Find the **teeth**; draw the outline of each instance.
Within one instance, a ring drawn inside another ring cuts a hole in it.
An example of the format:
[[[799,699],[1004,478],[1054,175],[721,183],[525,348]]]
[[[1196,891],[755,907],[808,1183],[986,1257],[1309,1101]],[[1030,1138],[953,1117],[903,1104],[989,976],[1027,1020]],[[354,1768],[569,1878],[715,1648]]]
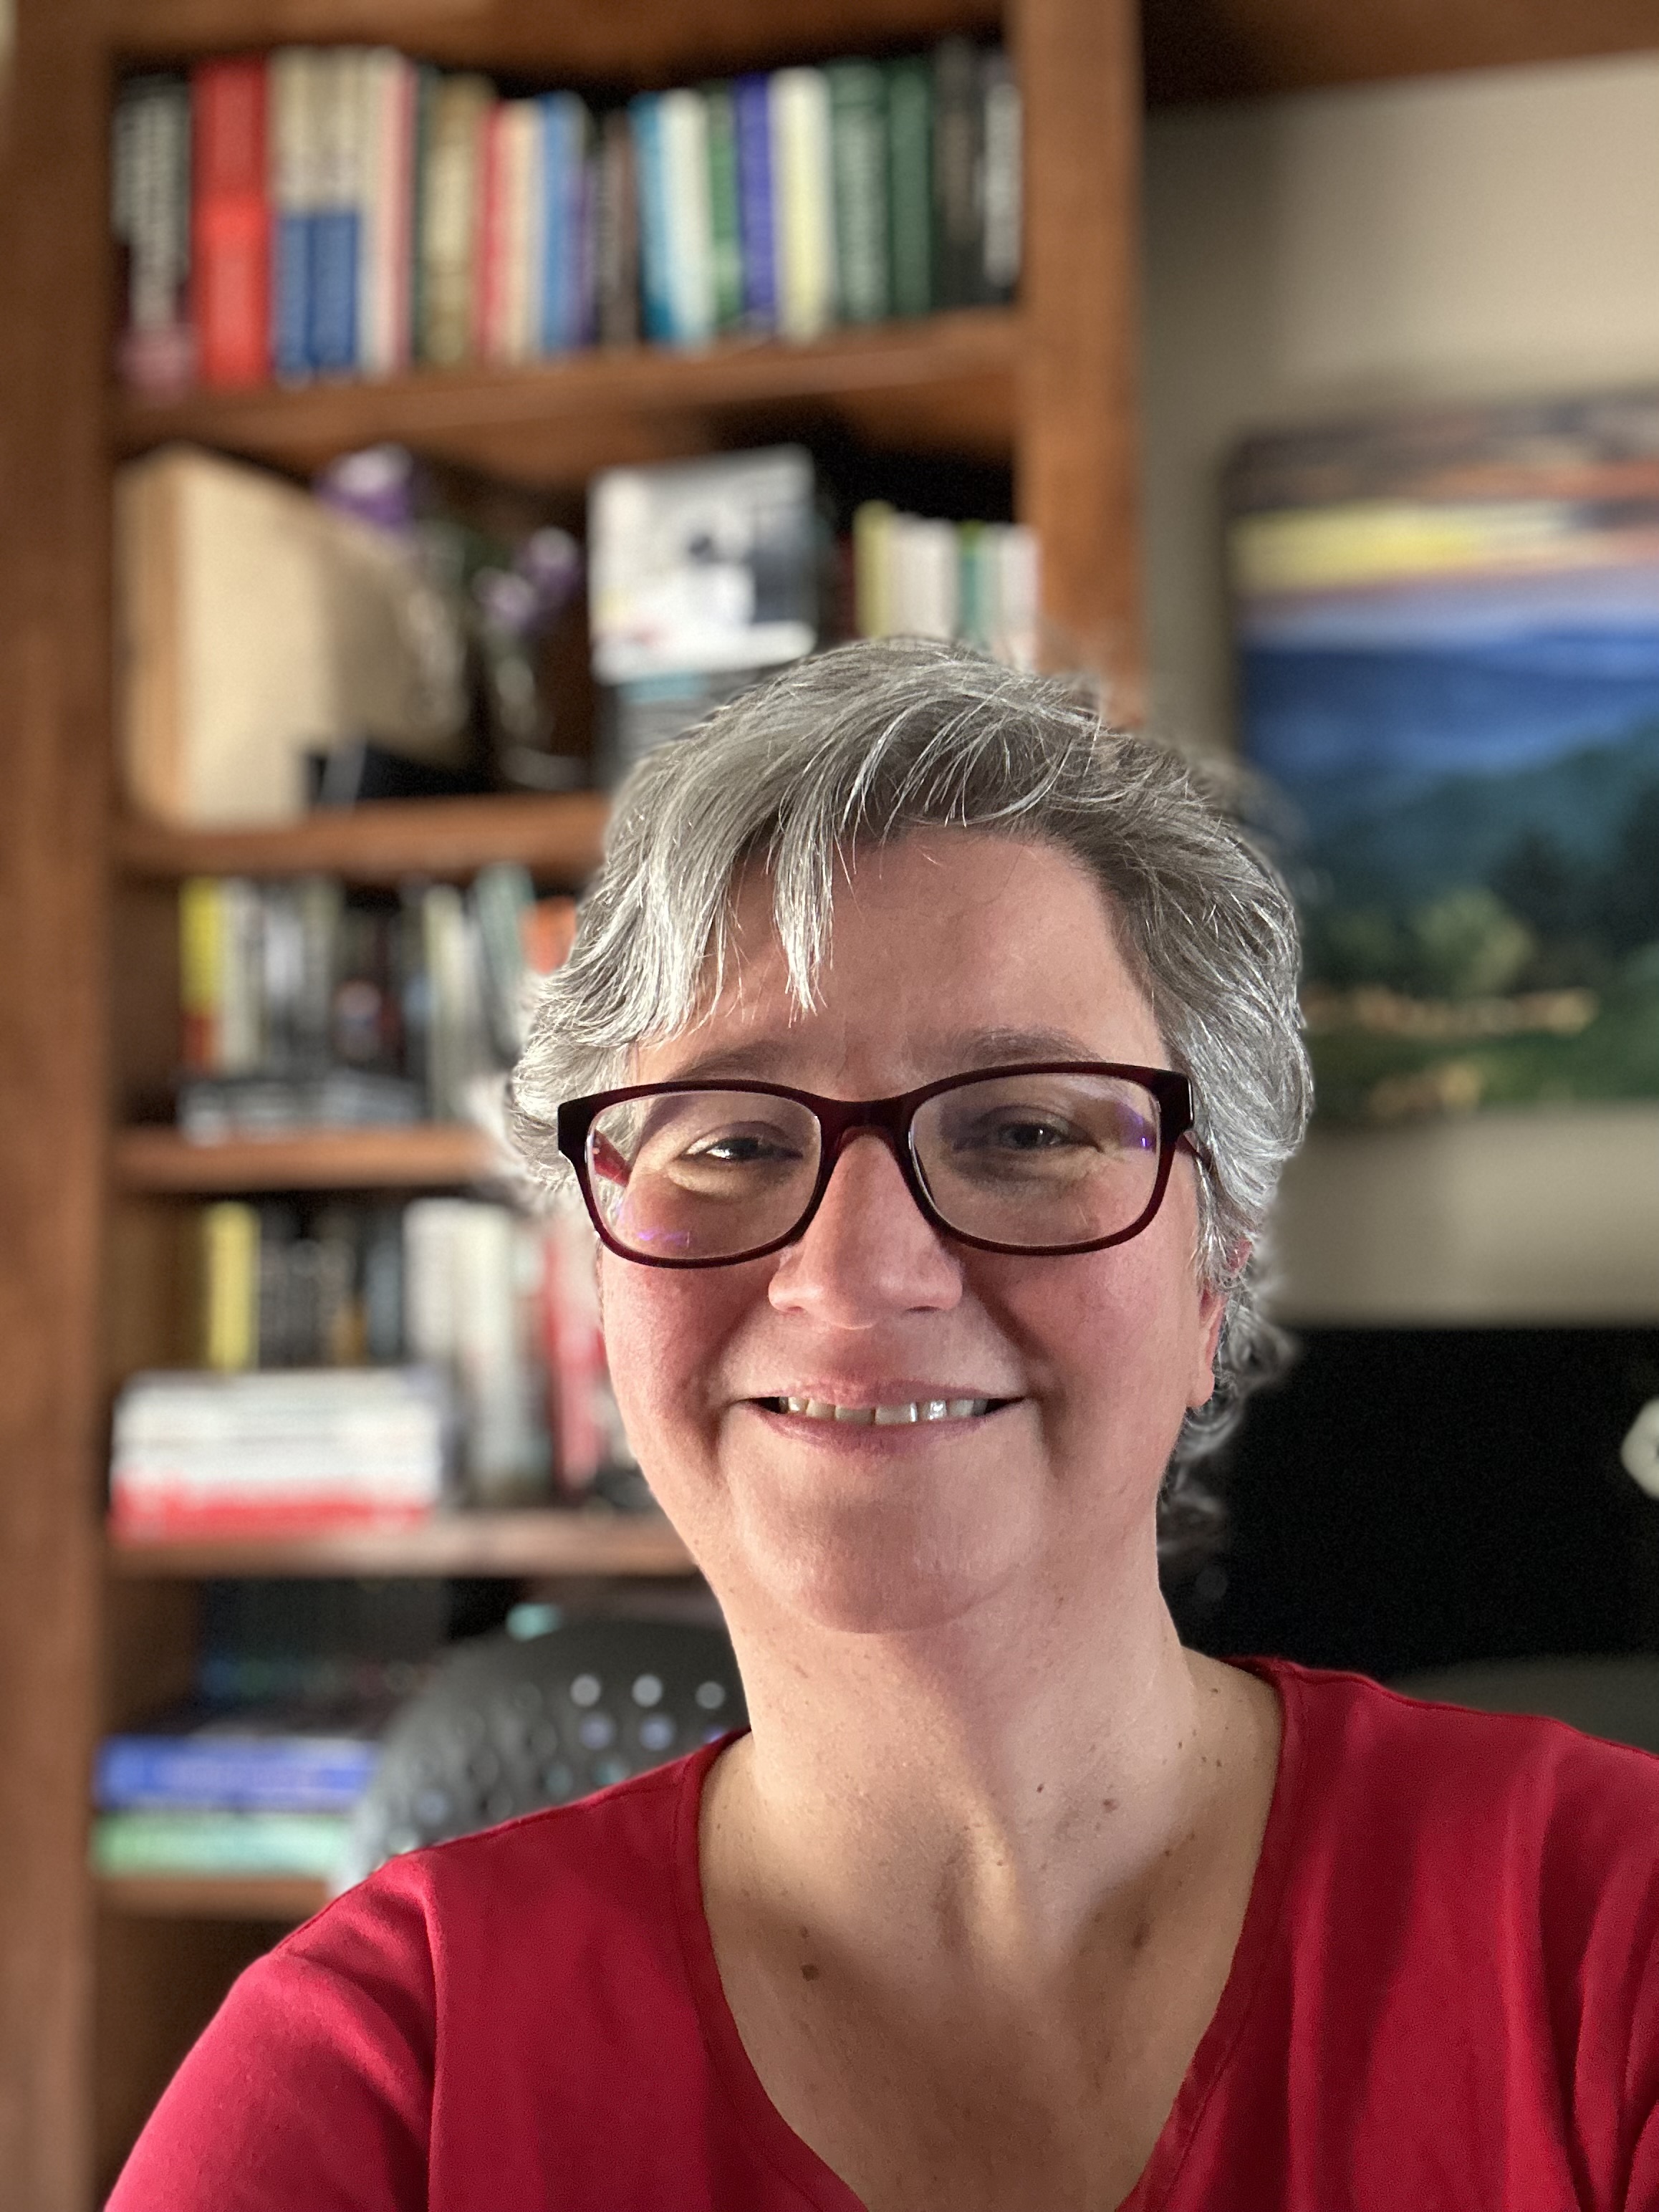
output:
[[[787,1396],[774,1402],[789,1413],[814,1419],[854,1425],[896,1425],[974,1418],[988,1413],[991,1401],[982,1398],[939,1399],[873,1406],[838,1406],[830,1401],[802,1396]]]

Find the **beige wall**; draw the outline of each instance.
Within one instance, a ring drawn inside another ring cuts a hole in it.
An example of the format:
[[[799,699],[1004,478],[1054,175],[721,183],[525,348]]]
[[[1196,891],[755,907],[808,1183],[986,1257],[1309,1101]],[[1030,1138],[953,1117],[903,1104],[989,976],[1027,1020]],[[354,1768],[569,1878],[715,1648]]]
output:
[[[1165,114],[1152,120],[1147,145],[1146,359],[1147,538],[1154,715],[1165,726],[1223,745],[1229,738],[1229,669],[1218,550],[1218,469],[1232,443],[1248,429],[1439,397],[1562,391],[1659,380],[1659,56],[1466,76]],[[1289,1178],[1282,1220],[1286,1309],[1307,1319],[1476,1321],[1659,1320],[1659,1108],[1503,1116],[1318,1139]]]

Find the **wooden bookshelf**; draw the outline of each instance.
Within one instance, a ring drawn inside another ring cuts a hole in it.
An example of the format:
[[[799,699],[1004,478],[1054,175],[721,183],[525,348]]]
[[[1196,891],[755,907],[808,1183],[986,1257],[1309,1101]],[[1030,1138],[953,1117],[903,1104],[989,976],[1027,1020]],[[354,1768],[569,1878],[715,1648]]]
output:
[[[106,1556],[112,1573],[128,1578],[392,1577],[683,1577],[696,1570],[674,1529],[660,1516],[595,1510],[527,1510],[455,1512],[414,1527],[335,1528],[285,1537],[140,1540],[110,1537]]]
[[[653,346],[592,349],[521,368],[419,370],[390,380],[201,394],[164,404],[124,396],[116,401],[116,447],[126,455],[175,440],[191,440],[302,473],[379,439],[396,439],[424,453],[550,487],[580,485],[601,466],[680,458],[723,445],[753,443],[799,426],[803,408],[878,448],[955,452],[1004,462],[1014,456],[1023,331],[1016,310],[981,308],[832,334],[814,342],[728,341],[693,351]]]
[[[490,862],[517,861],[549,886],[576,889],[590,876],[599,857],[607,802],[596,792],[542,798],[487,797],[442,800],[381,802],[349,809],[319,811],[292,824],[257,830],[178,830],[122,816],[112,832],[117,866],[130,878],[169,883],[192,875],[238,875],[270,878],[317,873],[337,875],[356,884],[393,886],[412,877],[465,881]]]
[[[237,1138],[215,1142],[192,1140],[173,1127],[133,1127],[115,1133],[112,1164],[117,1188],[126,1194],[200,1194],[287,1190],[434,1189],[488,1180],[501,1165],[489,1139],[481,1131],[464,1125],[416,1124],[407,1127],[326,1129],[282,1136]]]
[[[311,1917],[329,1900],[326,1884],[307,1877],[101,1876],[96,1876],[96,1899],[101,1909],[126,1917],[166,1919],[264,1921],[290,1927]]]

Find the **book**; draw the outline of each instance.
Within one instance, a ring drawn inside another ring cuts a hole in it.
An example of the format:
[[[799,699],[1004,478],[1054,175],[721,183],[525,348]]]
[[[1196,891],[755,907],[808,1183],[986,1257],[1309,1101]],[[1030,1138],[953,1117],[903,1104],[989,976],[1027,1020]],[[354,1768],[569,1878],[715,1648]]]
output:
[[[822,69],[800,68],[779,70],[770,80],[775,234],[778,274],[778,331],[786,337],[802,341],[821,335],[835,319],[836,258],[829,86]]]
[[[241,1077],[196,1077],[179,1083],[175,1120],[183,1135],[194,1143],[214,1144],[240,1137],[289,1135],[328,1127],[388,1127],[411,1125],[423,1118],[424,1100],[420,1085],[411,1079],[354,1070],[337,1070],[307,1078],[262,1073]]]
[[[165,397],[187,388],[195,372],[194,317],[190,296],[191,207],[191,88],[184,75],[155,71],[125,81],[118,91],[112,124],[111,169],[112,232],[122,260],[118,367],[123,380],[134,389]]]
[[[363,55],[359,75],[361,231],[359,248],[357,319],[359,364],[365,375],[385,378],[407,368],[410,356],[410,276],[412,260],[416,71],[410,60],[388,48],[378,48]]]
[[[861,59],[829,64],[824,72],[829,85],[838,299],[842,320],[853,324],[884,320],[891,313],[890,225],[888,196],[887,76],[878,64]]]
[[[501,363],[526,362],[542,348],[544,194],[543,120],[540,102],[526,99],[502,100],[490,112],[485,131],[485,210],[482,252],[481,352],[485,359]]]
[[[113,1425],[109,1510],[116,1530],[133,1539],[191,1534],[251,1534],[349,1522],[404,1524],[427,1517],[444,1498],[451,1456],[453,1398],[446,1376],[431,1367],[409,1366],[225,1373],[148,1372],[131,1378],[118,1395]]]
[[[537,903],[529,872],[518,864],[497,863],[483,869],[475,879],[470,894],[480,951],[486,1025],[495,1054],[503,1066],[511,1066],[523,1048],[528,1024],[528,962],[525,922]]]
[[[110,1812],[96,1815],[92,1826],[91,1861],[96,1872],[109,1876],[176,1876],[196,1875],[304,1877],[330,1881],[344,1858],[350,1827],[349,1815],[319,1812],[250,1812],[161,1809]]]
[[[890,503],[870,500],[860,504],[852,519],[854,571],[854,625],[859,635],[875,639],[894,634],[892,596],[892,541],[896,516]]]
[[[270,376],[270,210],[267,179],[266,64],[255,56],[200,63],[191,75],[192,171],[191,271],[198,374],[204,386],[228,388],[259,384]]]
[[[410,551],[391,536],[339,514],[273,474],[187,447],[173,447],[126,465],[116,478],[116,530],[119,747],[128,799],[140,813],[183,828],[292,821],[305,808],[307,749],[365,734],[421,759],[454,764],[462,749],[450,701],[435,695],[421,637],[447,617]]]
[[[101,1810],[204,1810],[286,1813],[349,1813],[372,1780],[380,1756],[380,1737],[390,1711],[386,1705],[356,1700],[331,1706],[280,1701],[228,1706],[197,1699],[157,1714],[142,1726],[105,1737],[98,1747],[94,1769],[94,1803]]]
[[[495,97],[489,80],[471,72],[436,78],[424,118],[426,135],[422,152],[418,358],[429,366],[454,366],[472,358],[475,349],[475,301],[482,206],[482,155],[485,119]]]
[[[312,200],[309,265],[307,358],[314,374],[338,376],[354,372],[359,361],[358,307],[362,188],[360,170],[364,149],[361,129],[362,54],[360,49],[340,47],[317,55],[313,64],[314,186]]]
[[[984,292],[983,212],[981,190],[983,116],[977,52],[966,40],[952,38],[941,42],[933,53],[933,165],[936,263],[934,305],[943,309],[979,303]]]
[[[539,349],[544,354],[560,354],[586,343],[588,327],[586,227],[592,119],[585,103],[572,92],[545,94],[539,103],[542,129]]]
[[[706,343],[714,333],[715,313],[707,112],[703,94],[690,88],[663,93],[658,101],[658,126],[662,167],[661,186],[665,212],[669,335],[672,343],[687,347]]]
[[[468,1494],[477,1504],[521,1503],[546,1494],[550,1479],[550,1441],[546,1419],[546,1386],[538,1337],[541,1287],[541,1240],[536,1230],[503,1206],[459,1198],[411,1201],[404,1216],[404,1271],[407,1340],[411,1355],[453,1376],[463,1430],[462,1459]]]
[[[632,345],[641,337],[638,201],[634,137],[627,112],[614,110],[601,119],[593,179],[594,207],[593,220],[596,335],[605,345]]]
[[[605,684],[775,666],[812,650],[817,636],[817,548],[812,460],[801,447],[779,447],[708,459],[605,471],[593,480],[589,495],[590,616],[595,674]]]
[[[634,149],[638,212],[639,253],[643,336],[653,343],[672,343],[674,335],[671,219],[668,204],[665,155],[661,124],[661,94],[641,94],[629,101],[628,108]]]
[[[319,189],[323,119],[322,53],[307,47],[286,47],[273,52],[268,65],[270,198],[271,202],[270,356],[276,376],[285,382],[304,382],[311,375],[313,222]]]
[[[734,121],[744,321],[755,332],[767,332],[776,327],[778,304],[769,79],[759,73],[738,77],[731,86]]]
[[[1021,261],[1023,228],[1023,163],[1022,106],[1018,83],[1008,55],[999,48],[985,52],[980,58],[981,99],[982,103],[981,208],[981,258],[980,295],[988,302],[1012,301],[1017,291]]]
[[[203,1364],[218,1372],[236,1372],[254,1367],[260,1359],[259,1215],[255,1206],[239,1201],[225,1201],[204,1208],[201,1218],[203,1300],[201,1355]]]
[[[702,88],[706,119],[713,327],[722,333],[741,328],[745,316],[736,114],[732,88],[728,82],[713,82]]]
[[[903,318],[930,314],[936,304],[933,165],[933,91],[931,65],[924,57],[898,58],[888,65],[887,96],[891,284],[893,313]]]
[[[889,611],[894,634],[950,641],[957,635],[958,556],[955,526],[945,521],[902,515],[896,518],[893,529]]]

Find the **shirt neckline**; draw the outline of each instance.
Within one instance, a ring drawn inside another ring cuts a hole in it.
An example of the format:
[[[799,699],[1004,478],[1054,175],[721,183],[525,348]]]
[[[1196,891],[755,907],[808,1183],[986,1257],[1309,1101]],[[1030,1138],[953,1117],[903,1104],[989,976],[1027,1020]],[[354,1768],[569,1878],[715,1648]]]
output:
[[[1297,1669],[1282,1662],[1251,1659],[1230,1662],[1268,1683],[1279,1698],[1283,1723],[1273,1795],[1243,1922],[1223,1991],[1144,2170],[1117,2212],[1158,2212],[1168,2202],[1206,2110],[1223,2078],[1251,2011],[1279,1928],[1300,1816],[1305,1741],[1303,1684]],[[862,2202],[787,2121],[769,2098],[744,2047],[721,1982],[702,1896],[699,1845],[701,1801],[708,1771],[732,1736],[701,1749],[685,1765],[676,1808],[672,1855],[677,1917],[684,1962],[710,2063],[754,2151],[799,2200],[816,2212],[867,2212]]]

